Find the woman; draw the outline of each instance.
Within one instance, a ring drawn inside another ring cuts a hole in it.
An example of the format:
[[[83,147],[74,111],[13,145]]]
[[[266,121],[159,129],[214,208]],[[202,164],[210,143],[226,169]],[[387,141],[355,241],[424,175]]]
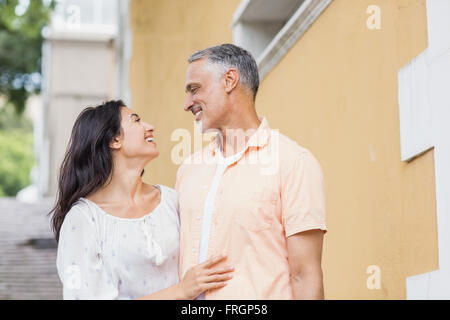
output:
[[[175,190],[161,185],[150,185],[142,182],[141,177],[145,166],[159,154],[153,135],[154,127],[140,120],[139,116],[118,100],[87,108],[79,115],[74,125],[68,149],[61,167],[57,202],[52,212],[52,224],[58,244],[57,265],[59,276],[63,284],[63,299],[195,299],[198,295],[207,290],[223,287],[231,277],[232,267],[219,266],[224,257],[215,257],[190,269],[179,283],[178,279],[179,229],[178,200]]]

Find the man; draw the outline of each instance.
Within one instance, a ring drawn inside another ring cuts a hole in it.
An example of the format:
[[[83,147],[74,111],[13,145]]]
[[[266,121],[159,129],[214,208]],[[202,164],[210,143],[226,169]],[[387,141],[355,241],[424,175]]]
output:
[[[321,263],[323,235],[326,231],[324,183],[320,165],[310,152],[285,136],[270,128],[266,119],[257,115],[255,108],[255,97],[260,83],[256,62],[248,52],[234,45],[224,44],[196,52],[189,59],[185,88],[187,96],[184,110],[193,113],[196,121],[203,133],[214,130],[219,133],[208,146],[187,158],[178,170],[176,188],[179,194],[181,226],[180,253],[180,276],[184,275],[188,268],[216,254],[224,254],[228,257],[226,263],[234,266],[234,275],[225,287],[207,292],[198,299],[324,299]]]

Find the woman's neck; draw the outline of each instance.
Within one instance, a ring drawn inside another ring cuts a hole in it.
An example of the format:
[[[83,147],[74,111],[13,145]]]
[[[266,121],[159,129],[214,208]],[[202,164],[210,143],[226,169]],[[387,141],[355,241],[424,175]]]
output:
[[[96,199],[99,203],[128,203],[132,204],[138,202],[143,193],[144,184],[141,177],[142,171],[144,167],[143,165],[129,166],[123,165],[123,162],[116,161],[114,164],[114,169],[109,182],[102,188],[92,196],[92,200]]]

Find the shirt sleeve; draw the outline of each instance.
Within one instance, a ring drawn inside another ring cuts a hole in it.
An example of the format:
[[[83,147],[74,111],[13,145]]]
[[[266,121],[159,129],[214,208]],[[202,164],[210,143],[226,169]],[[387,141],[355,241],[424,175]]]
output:
[[[95,225],[94,219],[81,209],[75,206],[68,213],[61,228],[58,246],[57,259],[57,267],[59,276],[63,284],[63,298],[68,300],[79,299],[100,299],[109,300],[118,298],[118,290],[105,270],[103,263]]]
[[[315,229],[327,230],[325,222],[325,191],[323,174],[319,163],[310,151],[302,151],[295,159],[291,167],[283,177],[281,198],[282,204],[282,218],[287,238],[294,234],[305,231]]]

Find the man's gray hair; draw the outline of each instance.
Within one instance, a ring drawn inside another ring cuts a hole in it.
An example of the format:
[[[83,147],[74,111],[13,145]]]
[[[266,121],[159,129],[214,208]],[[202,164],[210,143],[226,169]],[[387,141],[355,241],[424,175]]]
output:
[[[222,75],[231,67],[236,68],[239,74],[241,84],[253,93],[253,99],[255,99],[259,86],[259,75],[256,61],[250,53],[244,49],[232,44],[223,44],[216,46],[210,47],[196,52],[189,57],[188,62],[191,63],[202,58],[206,58],[209,63],[222,67],[223,71]]]

